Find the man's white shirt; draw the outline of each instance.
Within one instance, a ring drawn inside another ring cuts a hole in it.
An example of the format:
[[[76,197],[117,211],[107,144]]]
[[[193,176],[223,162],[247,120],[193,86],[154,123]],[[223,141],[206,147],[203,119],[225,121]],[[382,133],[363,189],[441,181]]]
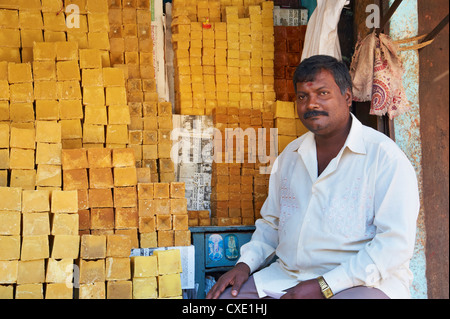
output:
[[[265,291],[280,291],[294,286],[301,281],[312,279],[322,275],[335,294],[352,287],[361,285],[379,288],[391,298],[410,298],[410,286],[412,279],[409,263],[414,251],[417,219],[420,205],[417,180],[414,169],[405,155],[393,141],[383,134],[363,125],[352,115],[352,126],[347,140],[339,153],[319,176],[314,134],[309,132],[290,143],[275,161],[270,179],[268,196],[261,210],[261,218],[255,222],[256,229],[250,242],[241,247],[241,256],[238,262],[244,262],[250,267],[260,297],[266,296]],[[275,254],[278,258],[267,267],[263,268]]]

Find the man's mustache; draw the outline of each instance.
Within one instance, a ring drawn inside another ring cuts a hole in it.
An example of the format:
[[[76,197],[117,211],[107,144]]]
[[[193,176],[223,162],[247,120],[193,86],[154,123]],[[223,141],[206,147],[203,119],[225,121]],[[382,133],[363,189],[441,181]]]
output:
[[[314,111],[309,111],[307,112],[303,115],[304,119],[307,119],[311,117],[322,115],[324,116],[328,116],[329,114],[327,112],[323,111],[313,110]]]

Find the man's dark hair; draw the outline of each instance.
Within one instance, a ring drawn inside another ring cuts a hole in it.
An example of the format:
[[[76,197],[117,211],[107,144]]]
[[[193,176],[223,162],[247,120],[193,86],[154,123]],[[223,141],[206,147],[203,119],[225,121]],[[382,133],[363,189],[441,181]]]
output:
[[[317,75],[320,71],[325,70],[331,73],[334,78],[336,83],[340,89],[342,95],[344,95],[348,87],[352,92],[352,81],[347,67],[344,63],[339,61],[335,58],[331,56],[323,55],[316,55],[303,60],[297,68],[294,74],[293,79],[293,83],[296,92],[297,90],[297,82],[310,82],[314,81]]]

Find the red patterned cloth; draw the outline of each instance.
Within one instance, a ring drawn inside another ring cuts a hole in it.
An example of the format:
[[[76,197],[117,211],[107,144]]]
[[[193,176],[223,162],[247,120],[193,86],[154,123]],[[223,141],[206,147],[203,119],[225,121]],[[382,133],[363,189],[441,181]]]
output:
[[[397,54],[398,50],[397,44],[388,36],[384,34],[376,35],[374,31],[361,41],[358,41],[350,69],[353,83],[353,99],[358,102],[371,101],[370,114],[379,116],[387,114],[392,119],[402,114],[410,109],[410,104],[406,97],[405,90],[402,81],[402,77],[404,73],[402,62]]]

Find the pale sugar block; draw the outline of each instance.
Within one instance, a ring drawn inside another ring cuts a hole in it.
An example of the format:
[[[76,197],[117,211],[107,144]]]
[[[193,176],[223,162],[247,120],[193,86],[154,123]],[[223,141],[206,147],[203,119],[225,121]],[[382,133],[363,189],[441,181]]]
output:
[[[20,235],[21,233],[21,214],[20,212],[12,211],[0,211],[0,235]]]
[[[51,198],[51,212],[56,213],[78,213],[78,192],[75,190],[66,191],[62,190],[53,190]]]
[[[17,235],[12,235],[14,236],[0,236],[0,260],[18,260],[20,257],[20,252],[21,236]]]
[[[26,236],[22,237],[21,260],[33,260],[40,259],[49,258],[49,241],[47,235],[39,235],[37,236]]]
[[[0,284],[12,284],[17,282],[18,268],[18,260],[5,261],[1,260],[0,261]]]
[[[34,284],[24,284],[18,285],[16,286],[15,299],[43,299],[43,284],[41,283],[38,283]]]
[[[73,273],[74,267],[74,259],[61,259],[57,260],[57,259],[50,258],[47,262],[47,266],[45,282],[50,283],[61,283],[72,282]]]
[[[89,259],[106,258],[106,235],[82,235],[81,240],[80,257],[85,259]]]
[[[43,283],[45,280],[45,259],[39,259],[37,260],[27,261],[19,260],[17,284],[22,284]]]
[[[156,276],[158,275],[158,270],[157,257],[155,256],[134,256],[132,257],[131,258],[131,262],[132,276],[135,277],[140,277],[138,278]]]
[[[18,187],[0,187],[0,198],[3,198],[0,202],[0,210],[15,211],[21,211],[22,201],[22,189]]]
[[[80,259],[79,263],[80,273],[80,284],[85,284],[97,282],[105,282],[105,259],[91,260]]]
[[[133,299],[155,299],[158,297],[157,286],[157,281],[156,277],[136,278],[138,277],[134,278],[133,279]]]
[[[58,259],[76,259],[79,257],[80,241],[80,235],[55,235],[53,239],[53,244],[52,249],[51,258]]]
[[[131,279],[130,266],[130,257],[106,257],[106,267],[105,272],[106,272],[105,276],[107,281],[116,280],[126,280]]]
[[[80,284],[79,291],[79,299],[105,299],[106,295],[105,287],[105,283],[104,281],[102,282],[97,282],[86,284]]]
[[[22,197],[22,213],[45,212],[50,212],[50,192],[43,190],[23,190]]]
[[[65,283],[48,283],[47,285],[46,283],[45,295],[45,299],[73,299],[73,288],[69,286]]]
[[[163,275],[158,276],[158,292],[159,298],[163,298],[180,296],[182,294],[181,281],[180,274],[176,273],[175,274],[171,274]]]
[[[51,235],[78,235],[79,227],[79,217],[77,213],[72,214],[53,214],[52,226]]]
[[[45,212],[41,213],[24,213],[22,219],[22,236],[31,236],[50,235],[50,228],[49,213]]]
[[[158,271],[159,275],[168,274],[178,273],[182,272],[181,259],[181,254],[179,249],[170,249],[168,250],[156,250],[153,254],[157,257],[158,263]]]

